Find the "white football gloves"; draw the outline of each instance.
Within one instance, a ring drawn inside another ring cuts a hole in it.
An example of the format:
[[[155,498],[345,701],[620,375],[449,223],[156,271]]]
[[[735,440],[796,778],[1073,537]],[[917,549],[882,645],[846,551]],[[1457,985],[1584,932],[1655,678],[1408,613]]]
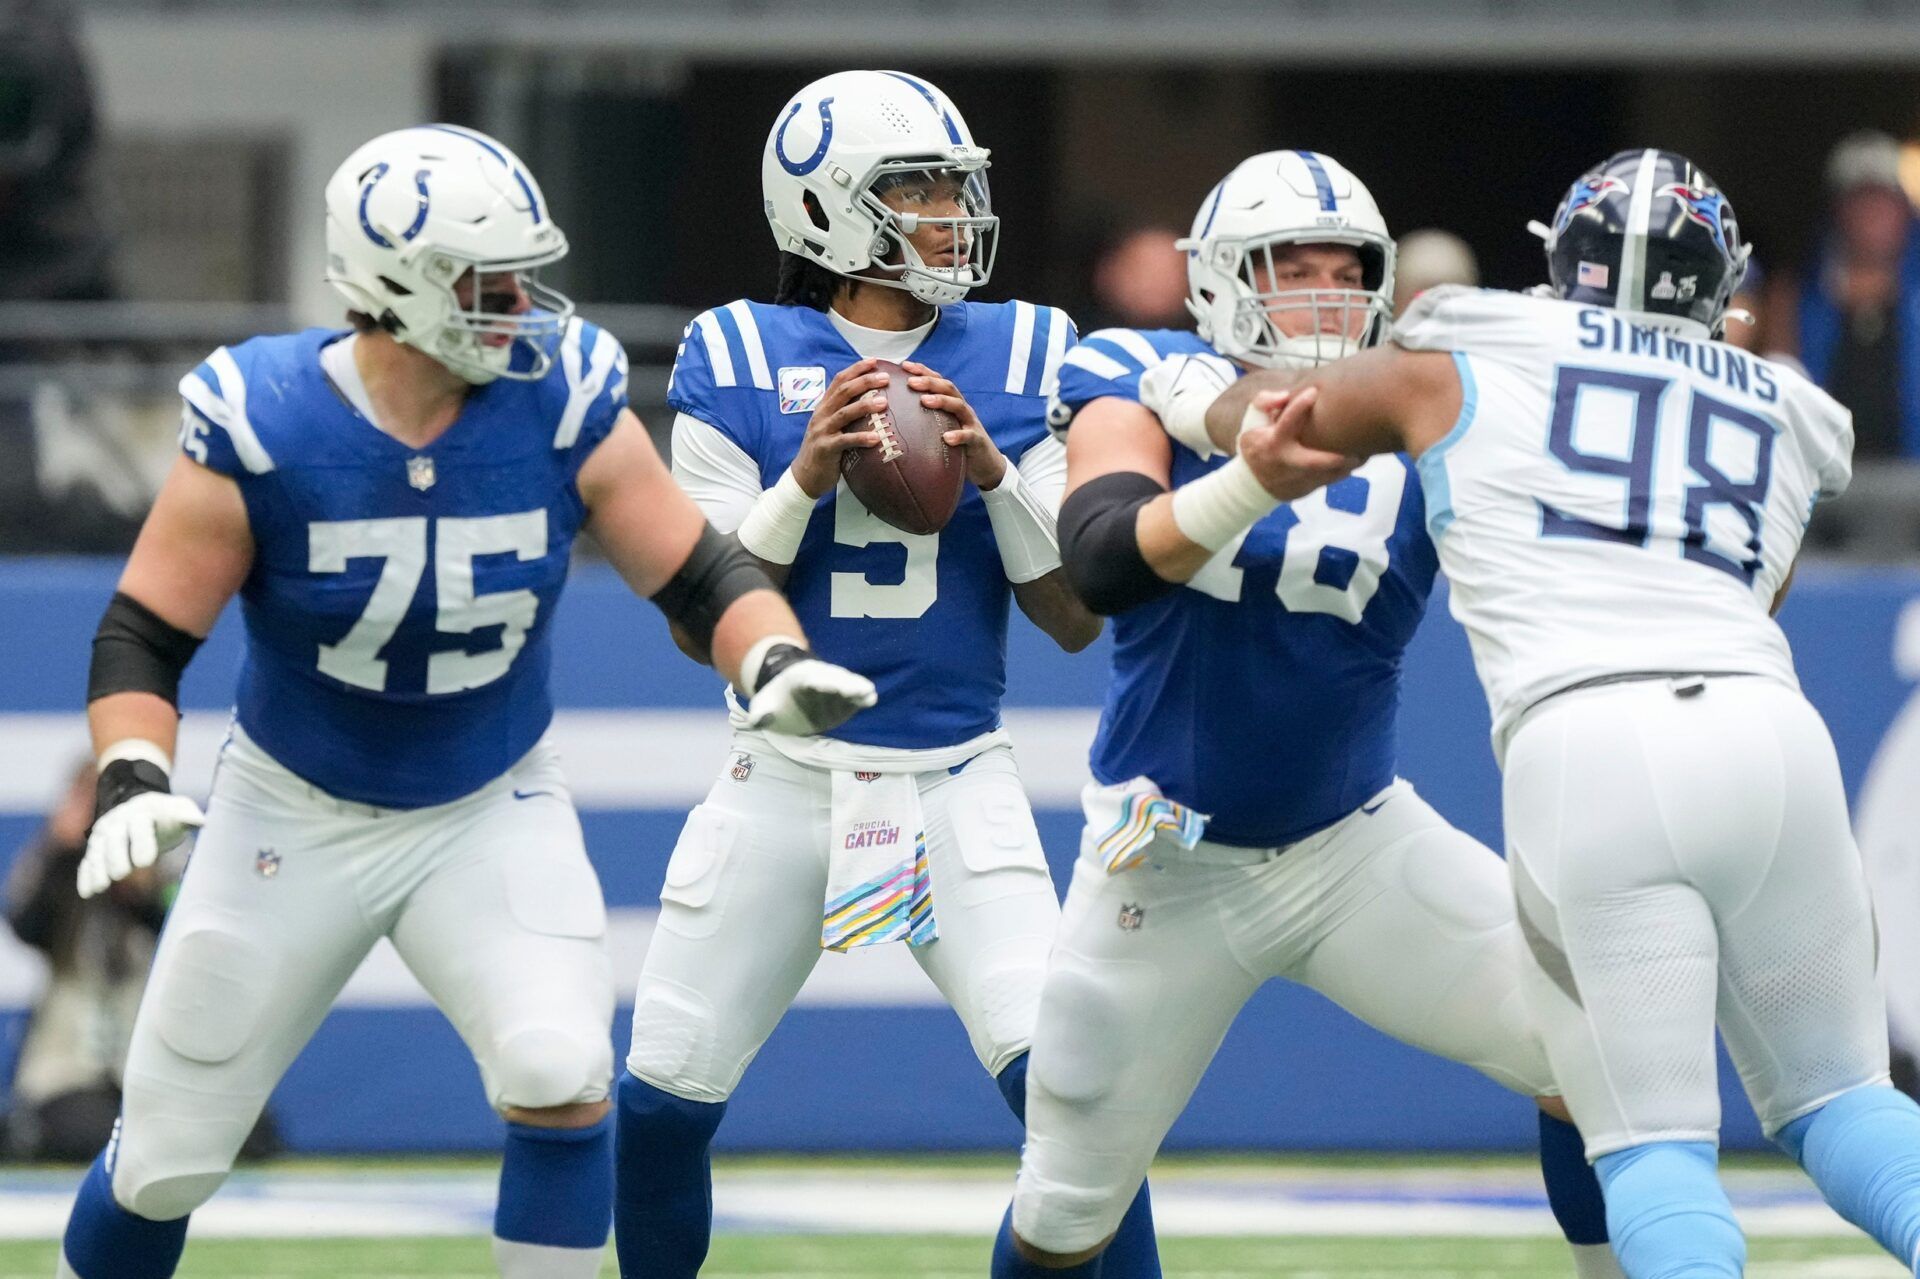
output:
[[[119,743],[103,755],[96,790],[96,816],[77,875],[77,889],[82,898],[92,897],[133,872],[153,865],[160,855],[178,847],[190,830],[202,826],[206,819],[198,804],[188,797],[170,793],[164,753],[148,743]]]
[[[1219,452],[1208,435],[1205,414],[1216,398],[1239,378],[1240,372],[1230,361],[1215,355],[1200,353],[1171,355],[1144,371],[1139,380],[1140,403],[1160,419],[1169,436],[1205,459]]]
[[[746,711],[749,727],[793,735],[815,735],[840,725],[858,711],[874,705],[878,695],[871,680],[819,658],[794,637],[774,636],[761,639],[749,650],[741,672],[742,683],[752,690]]]

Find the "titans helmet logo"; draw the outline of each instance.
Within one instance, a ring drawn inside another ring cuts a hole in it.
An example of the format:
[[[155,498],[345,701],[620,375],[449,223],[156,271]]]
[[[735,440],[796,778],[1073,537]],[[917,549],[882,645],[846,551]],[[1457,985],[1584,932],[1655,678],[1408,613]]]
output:
[[[1707,228],[1721,247],[1730,251],[1726,223],[1727,202],[1719,192],[1710,188],[1681,183],[1669,183],[1656,191],[1656,198],[1670,197],[1676,202],[1687,219]]]
[[[1555,222],[1554,230],[1556,235],[1570,224],[1574,216],[1586,209],[1600,204],[1611,194],[1627,195],[1630,189],[1625,180],[1609,173],[1582,177],[1569,194]]]

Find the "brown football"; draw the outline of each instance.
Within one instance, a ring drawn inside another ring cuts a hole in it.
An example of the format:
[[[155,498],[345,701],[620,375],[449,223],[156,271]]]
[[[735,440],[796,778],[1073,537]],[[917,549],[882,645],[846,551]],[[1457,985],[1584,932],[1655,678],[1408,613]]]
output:
[[[876,371],[888,374],[885,409],[850,427],[880,434],[880,445],[849,449],[842,454],[842,473],[849,489],[871,513],[892,526],[913,534],[937,533],[949,522],[959,502],[966,477],[964,454],[948,445],[942,436],[961,425],[951,413],[922,406],[920,394],[907,387],[908,374],[898,363],[878,360]]]

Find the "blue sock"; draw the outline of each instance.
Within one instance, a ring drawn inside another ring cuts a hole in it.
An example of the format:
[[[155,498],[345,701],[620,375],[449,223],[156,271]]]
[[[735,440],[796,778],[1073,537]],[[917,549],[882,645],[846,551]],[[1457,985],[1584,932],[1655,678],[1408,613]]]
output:
[[[1162,1279],[1148,1183],[1143,1182],[1101,1258],[1103,1279]],[[1023,1053],[1006,1066],[996,1078],[996,1083],[1016,1117],[1025,1123],[1026,1082],[1029,1054]]]
[[[1622,1269],[1633,1279],[1736,1279],[1744,1273],[1746,1245],[1717,1176],[1717,1149],[1710,1143],[1663,1142],[1634,1147],[1600,1157],[1594,1165],[1605,1192],[1608,1229]]]
[[[563,1129],[508,1123],[493,1233],[499,1239],[542,1246],[587,1249],[603,1249],[611,1227],[613,1192],[613,1122],[611,1113],[589,1128]]]
[[[189,1218],[153,1222],[129,1212],[113,1199],[107,1154],[103,1154],[92,1165],[80,1186],[64,1237],[63,1251],[70,1268],[83,1279],[171,1279],[183,1253]]]
[[[1920,1106],[1889,1086],[1869,1086],[1851,1090],[1783,1128],[1774,1139],[1802,1165],[1832,1207],[1845,1219],[1862,1229],[1916,1273],[1920,1273],[1920,1118]]]
[[[1608,1243],[1606,1207],[1597,1175],[1585,1157],[1583,1139],[1575,1126],[1543,1112],[1539,1113],[1539,1157],[1549,1205],[1568,1243],[1576,1245],[1599,1245]]]
[[[1040,1266],[1024,1258],[1014,1244],[1010,1207],[1003,1220],[993,1249],[990,1274],[992,1279],[1103,1279],[1103,1256],[1098,1256],[1074,1266],[1065,1268],[1049,1268]]]
[[[617,1089],[615,1240],[622,1279],[695,1279],[708,1251],[713,1217],[709,1145],[727,1104],[691,1102],[660,1090],[624,1071]]]

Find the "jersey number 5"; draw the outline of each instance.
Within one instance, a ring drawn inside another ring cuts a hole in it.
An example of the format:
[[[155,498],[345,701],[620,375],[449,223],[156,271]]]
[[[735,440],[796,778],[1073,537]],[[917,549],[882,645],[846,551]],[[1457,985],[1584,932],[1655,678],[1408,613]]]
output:
[[[541,510],[474,518],[444,517],[435,520],[436,633],[469,634],[484,627],[501,626],[500,645],[476,653],[457,649],[429,654],[426,681],[427,694],[455,693],[492,682],[508,671],[537,615],[539,598],[528,588],[476,594],[472,562],[476,556],[509,553],[523,561],[541,558],[548,550],[547,511]],[[357,621],[337,643],[318,645],[318,670],[343,682],[374,691],[385,691],[389,664],[380,655],[401,626],[428,562],[428,518],[419,516],[309,523],[309,572],[343,573],[352,559],[381,559],[381,573]]]

